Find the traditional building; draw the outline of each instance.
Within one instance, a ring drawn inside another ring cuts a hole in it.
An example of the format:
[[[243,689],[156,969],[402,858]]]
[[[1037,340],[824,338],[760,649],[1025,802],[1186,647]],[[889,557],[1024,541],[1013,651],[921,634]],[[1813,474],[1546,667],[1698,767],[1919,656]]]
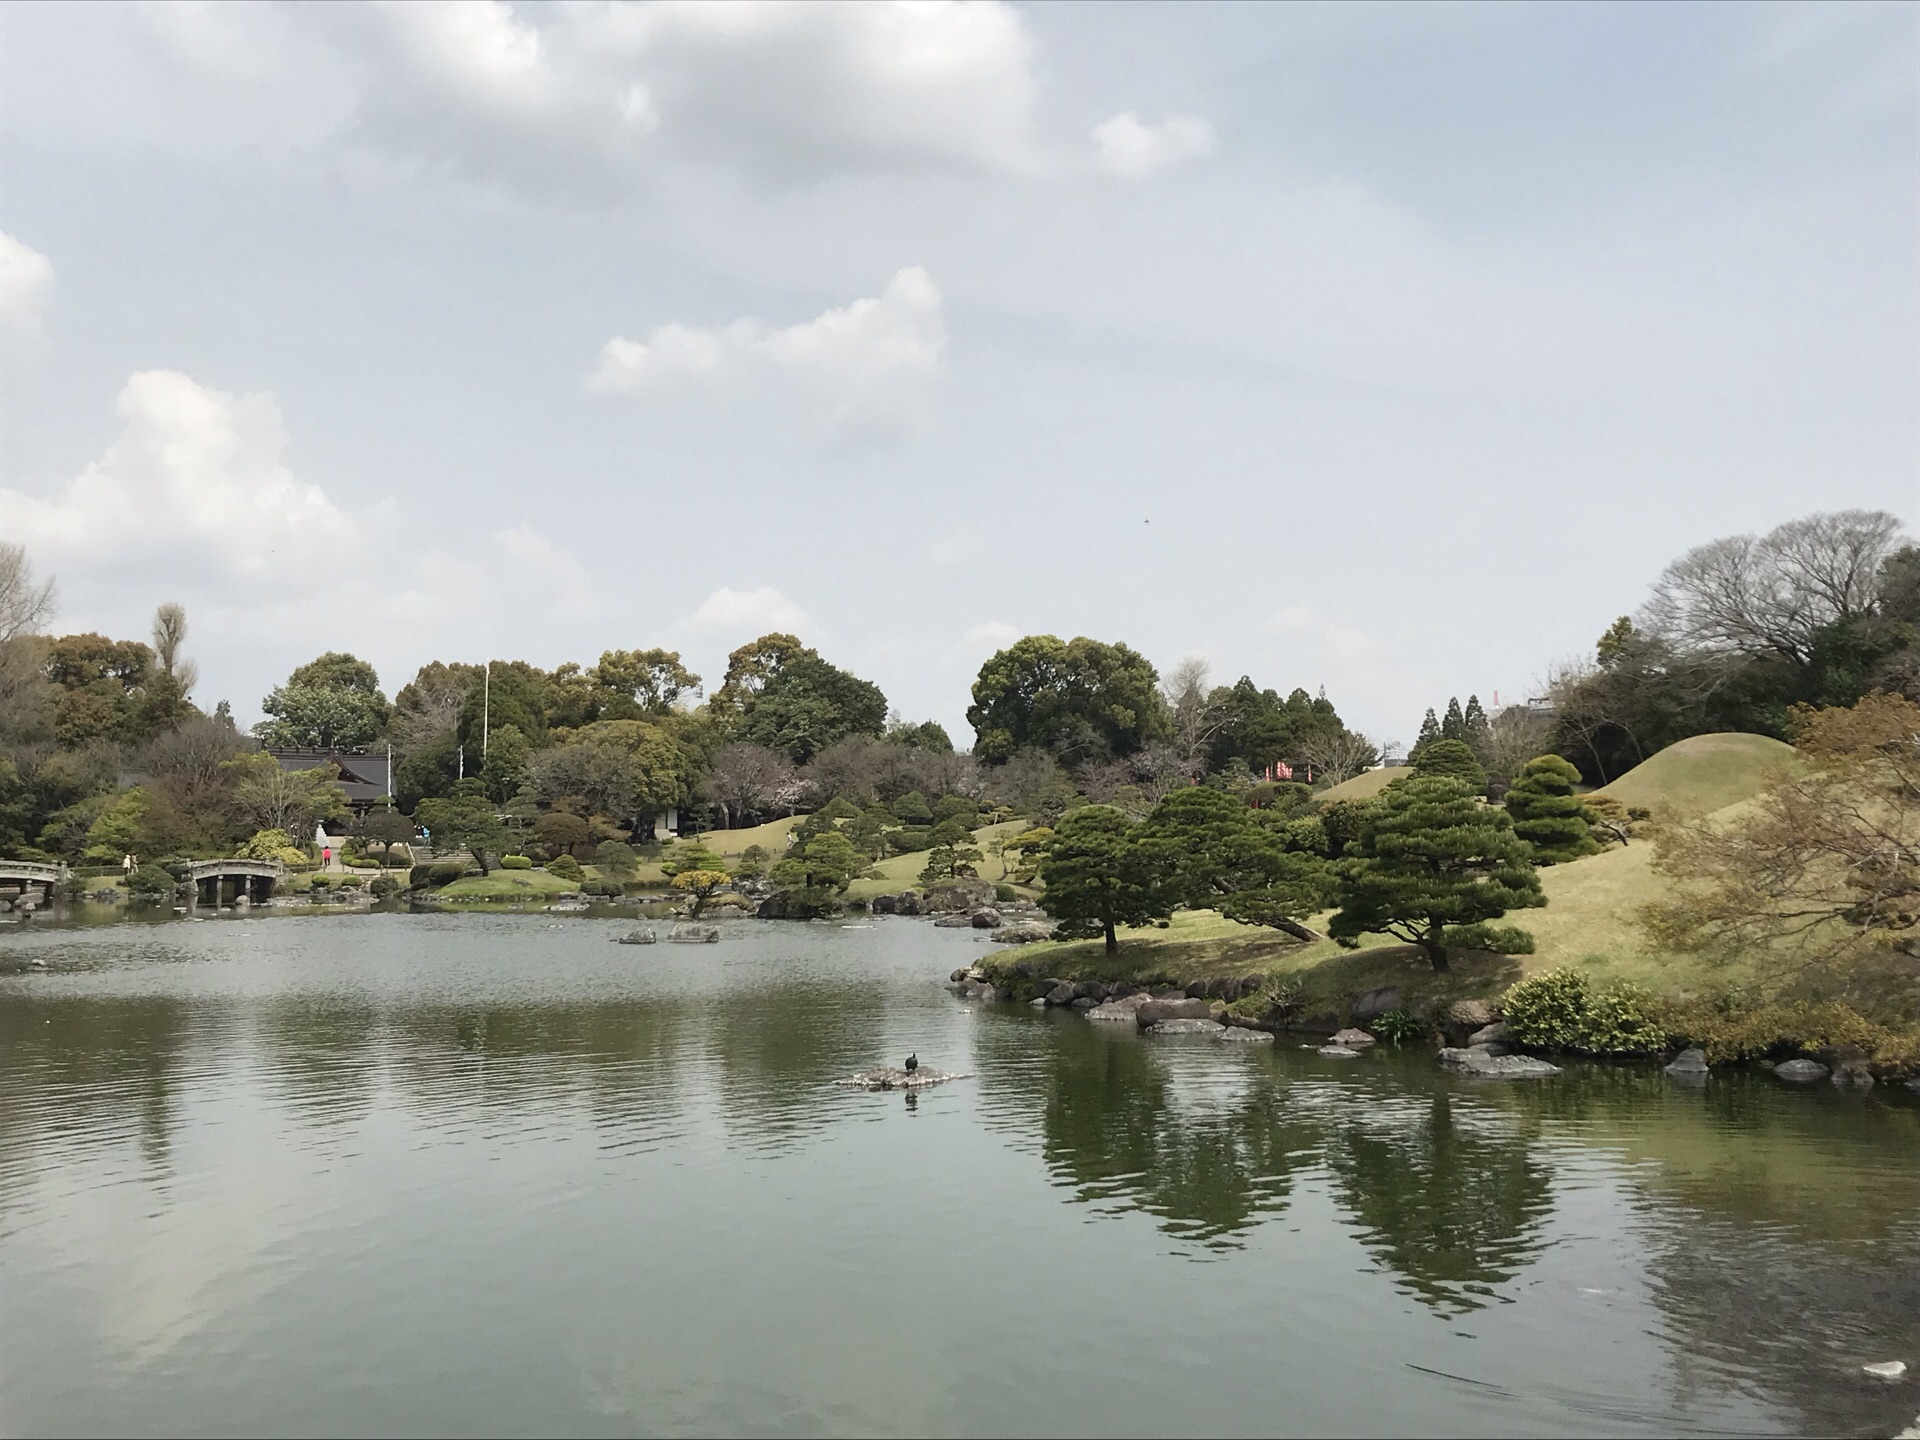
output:
[[[383,749],[377,752],[314,748],[269,748],[265,750],[288,772],[300,772],[331,765],[339,769],[338,782],[354,814],[360,816],[375,808],[385,808],[393,792],[390,753]]]

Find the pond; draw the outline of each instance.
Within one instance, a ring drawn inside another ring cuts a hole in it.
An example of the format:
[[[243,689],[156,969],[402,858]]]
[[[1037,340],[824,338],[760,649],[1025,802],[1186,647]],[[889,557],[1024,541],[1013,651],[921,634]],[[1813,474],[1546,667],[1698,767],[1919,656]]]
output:
[[[1600,1434],[1897,1432],[1920,1414],[1920,1110],[1908,1091],[1796,1091],[1743,1074],[1684,1089],[1652,1070],[1577,1066],[1555,1081],[1505,1085],[1442,1075],[1428,1051],[1329,1060],[1303,1048],[1142,1037],[1065,1014],[958,1002],[940,982],[983,950],[974,935],[891,918],[851,926],[732,923],[718,945],[615,946],[631,922],[579,917],[361,915],[9,930],[0,941],[0,1423],[9,1433],[412,1434]],[[833,1079],[908,1054],[972,1077],[913,1096],[836,1089]],[[1901,1382],[1869,1378],[1861,1365],[1899,1358],[1912,1368]]]

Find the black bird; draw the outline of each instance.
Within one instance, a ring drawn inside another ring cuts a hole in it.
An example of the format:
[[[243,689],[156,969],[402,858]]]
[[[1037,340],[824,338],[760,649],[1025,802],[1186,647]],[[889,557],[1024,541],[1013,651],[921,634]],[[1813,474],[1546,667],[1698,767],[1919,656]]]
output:
[[[916,1053],[908,1056],[905,1062],[904,1069],[910,1073],[917,1071],[919,1064]]]

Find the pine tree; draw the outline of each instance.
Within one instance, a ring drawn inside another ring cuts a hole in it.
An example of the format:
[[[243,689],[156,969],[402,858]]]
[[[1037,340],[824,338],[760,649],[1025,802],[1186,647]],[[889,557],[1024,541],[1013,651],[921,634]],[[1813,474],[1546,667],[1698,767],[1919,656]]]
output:
[[[1545,755],[1527,762],[1505,797],[1505,806],[1513,821],[1515,833],[1533,847],[1536,864],[1562,863],[1598,852],[1601,847],[1593,837],[1584,802],[1573,792],[1579,776],[1575,767],[1558,755]]]
[[[1465,742],[1469,739],[1466,719],[1457,697],[1451,697],[1444,718],[1441,723],[1441,738]]]
[[[1485,791],[1487,780],[1486,773],[1469,745],[1460,740],[1443,738],[1424,748],[1414,767],[1417,776],[1442,776],[1463,781],[1477,794]]]
[[[1464,737],[1471,744],[1477,745],[1479,739],[1485,735],[1490,728],[1489,719],[1476,694],[1470,696],[1464,712],[1464,722],[1467,733]]]
[[[1328,927],[1334,940],[1353,947],[1364,933],[1385,933],[1423,948],[1436,972],[1449,969],[1443,933],[1449,926],[1467,926],[1498,919],[1511,909],[1543,906],[1546,902],[1528,847],[1514,832],[1512,819],[1501,809],[1480,804],[1464,782],[1445,776],[1414,776],[1389,786],[1369,810],[1363,830],[1336,867],[1340,908]]]
[[[1109,955],[1117,949],[1116,926],[1141,924],[1170,915],[1172,897],[1140,839],[1139,828],[1115,807],[1090,804],[1063,815],[1041,859],[1040,876],[1045,889],[1041,904],[1051,916],[1068,923],[1063,930],[1102,934]]]
[[[1434,709],[1429,707],[1421,724],[1416,742],[1410,751],[1408,758],[1410,763],[1416,762],[1427,746],[1441,738],[1441,728]]]

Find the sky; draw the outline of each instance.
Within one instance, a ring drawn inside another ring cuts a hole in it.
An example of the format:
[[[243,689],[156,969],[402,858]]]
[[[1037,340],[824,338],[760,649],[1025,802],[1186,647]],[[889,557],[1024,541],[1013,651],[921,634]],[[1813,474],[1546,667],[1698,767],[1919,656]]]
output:
[[[1163,668],[1198,654],[1220,681],[1325,690],[1355,729],[1403,742],[1447,695],[1519,698],[1641,600],[1662,566],[1694,545],[1822,509],[1881,507],[1920,527],[1920,9],[1913,5],[1240,5],[772,4],[39,5],[0,6],[0,530],[60,585],[59,630],[143,637],[158,602],[185,604],[204,707],[226,698],[244,724],[292,667],[329,648],[371,659],[391,694],[426,660],[593,661],[604,649],[668,646],[716,685],[730,649],[768,630],[792,631],[967,744],[968,688],[982,659],[1027,632],[1125,641]]]

